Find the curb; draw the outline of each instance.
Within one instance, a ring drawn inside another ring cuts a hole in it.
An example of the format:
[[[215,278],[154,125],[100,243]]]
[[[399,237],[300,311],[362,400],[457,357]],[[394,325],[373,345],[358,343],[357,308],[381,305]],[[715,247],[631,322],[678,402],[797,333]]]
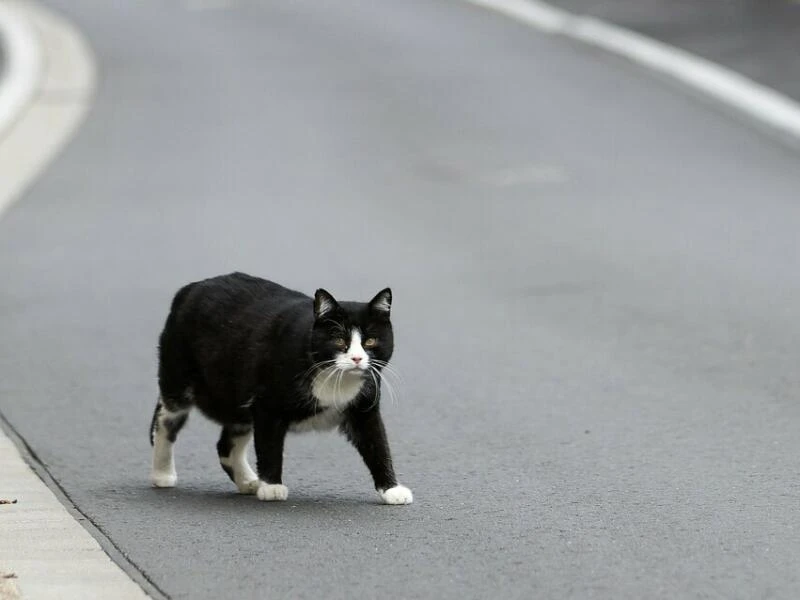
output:
[[[779,92],[755,82],[729,69],[670,45],[591,17],[580,16],[554,7],[538,0],[465,0],[471,4],[497,12],[547,33],[565,36],[622,57],[650,69],[718,101],[785,140],[795,147],[800,147],[800,104]]]
[[[95,68],[90,49],[77,30],[59,16],[31,1],[5,0],[0,6],[0,41],[3,45],[5,70],[0,82],[0,217],[66,144],[89,110],[95,85]],[[0,500],[6,500],[0,506],[0,600],[15,600],[22,598],[77,600],[108,598],[139,600],[147,598],[145,592],[111,558],[101,544],[111,545],[74,506],[0,414]]]

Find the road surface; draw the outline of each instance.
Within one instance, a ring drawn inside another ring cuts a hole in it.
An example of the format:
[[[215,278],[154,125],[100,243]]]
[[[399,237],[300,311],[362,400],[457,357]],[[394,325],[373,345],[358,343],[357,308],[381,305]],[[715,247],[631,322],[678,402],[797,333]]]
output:
[[[513,598],[796,598],[800,589],[798,351],[800,332],[798,155],[712,105],[619,59],[552,37],[461,2],[218,2],[98,3],[87,0],[47,0],[84,30],[97,53],[101,74],[95,106],[73,143],[0,223],[0,409],[78,506],[166,596],[177,599],[282,597]],[[398,400],[383,409],[399,476],[416,494],[411,507],[380,506],[355,451],[336,435],[296,436],[287,443],[285,471],[290,501],[266,504],[237,494],[215,459],[216,428],[195,414],[176,445],[179,485],[173,490],[150,489],[148,427],[155,399],[155,345],[172,293],[185,282],[238,268],[309,292],[321,286],[344,298],[365,299],[387,285],[393,286]]]
[[[800,3],[796,0],[743,0],[731,2],[697,2],[693,0],[551,0],[551,3],[576,13],[600,18],[666,42],[716,62],[800,101]]]

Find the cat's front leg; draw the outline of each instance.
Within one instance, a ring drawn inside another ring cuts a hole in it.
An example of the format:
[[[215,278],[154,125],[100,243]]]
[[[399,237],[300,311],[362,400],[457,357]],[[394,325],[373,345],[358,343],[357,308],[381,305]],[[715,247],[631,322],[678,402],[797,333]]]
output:
[[[389,504],[410,504],[414,500],[411,490],[397,482],[393,467],[390,451],[382,419],[377,406],[365,411],[355,408],[350,411],[342,426],[342,431],[353,444],[363,459],[373,478],[375,487],[384,503]]]
[[[258,475],[260,482],[256,491],[256,495],[259,500],[266,501],[286,500],[288,496],[288,488],[282,484],[282,466],[284,442],[288,429],[288,423],[270,414],[255,414],[254,436]]]

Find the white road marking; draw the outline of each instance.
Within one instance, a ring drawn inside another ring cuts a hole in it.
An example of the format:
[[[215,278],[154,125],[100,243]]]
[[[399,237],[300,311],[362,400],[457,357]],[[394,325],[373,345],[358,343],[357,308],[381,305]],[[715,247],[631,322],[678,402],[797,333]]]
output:
[[[6,57],[0,90],[0,141],[4,138],[22,111],[33,99],[43,76],[43,62],[41,48],[30,22],[18,10],[14,10],[13,4],[0,3],[0,28],[4,45],[4,53]],[[0,193],[0,216],[17,196],[16,186],[12,186],[9,193]]]
[[[15,75],[11,82],[13,92],[6,92],[6,78],[1,76],[0,95],[4,108],[0,116],[0,216],[20,195],[67,141],[87,112],[90,105],[95,83],[94,63],[90,59],[91,52],[85,40],[59,18],[43,9],[33,1],[0,1],[0,27],[4,27],[3,38],[17,39],[24,34],[25,26],[11,34],[4,28],[30,21],[36,24],[32,27],[44,43],[40,47],[37,41],[17,42],[6,47],[6,68],[8,73],[20,73],[24,69],[32,69],[25,75]],[[28,104],[19,105],[20,99],[32,84],[34,93],[28,95]],[[5,22],[5,15],[9,12],[16,14],[15,20]],[[18,110],[16,114],[6,112],[16,105]],[[30,50],[30,44],[36,44],[39,50]],[[30,77],[36,77],[35,82],[30,83]],[[23,52],[18,59],[17,51]],[[32,55],[42,56],[35,60]],[[46,62],[47,68],[40,68]]]
[[[5,72],[0,75],[0,214],[17,198],[74,132],[89,108],[94,87],[94,64],[90,49],[79,32],[60,16],[40,6],[37,2],[4,0],[0,5],[0,37],[7,43],[4,48]],[[16,574],[20,589],[26,598],[116,598],[122,600],[144,600],[148,595],[110,557],[97,541],[105,539],[102,532],[94,529],[86,518],[83,527],[67,510],[69,499],[57,497],[24,460],[11,440],[0,429],[0,471],[6,490],[17,490],[18,503],[3,508],[3,547],[15,549],[2,566]],[[127,560],[108,543],[108,552],[119,561]],[[49,476],[43,469],[42,478],[49,481]],[[22,39],[31,32],[32,39]],[[97,540],[88,532],[94,531]]]
[[[536,0],[465,0],[472,4],[493,10],[545,32],[565,36],[614,53],[674,79],[736,109],[747,116],[781,134],[796,144],[800,144],[800,104],[772,89],[757,83],[727,68],[672,46],[594,18],[575,15]]]
[[[0,89],[0,138],[13,123],[20,110],[31,101],[42,76],[43,63],[41,50],[30,22],[6,3],[0,3],[0,27],[3,33],[4,53],[13,59],[6,62]]]

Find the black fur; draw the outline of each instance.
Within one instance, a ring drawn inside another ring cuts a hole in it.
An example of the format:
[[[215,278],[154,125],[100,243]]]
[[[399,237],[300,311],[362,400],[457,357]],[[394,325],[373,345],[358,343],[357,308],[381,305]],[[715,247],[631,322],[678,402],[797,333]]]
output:
[[[247,434],[253,428],[259,480],[272,484],[281,483],[284,439],[291,426],[321,412],[311,392],[311,383],[322,362],[333,358],[337,352],[336,339],[357,326],[365,338],[378,340],[372,348],[365,348],[376,376],[365,373],[363,386],[358,396],[343,410],[339,428],[354,445],[368,467],[378,491],[397,485],[380,411],[380,366],[390,359],[393,351],[393,333],[389,315],[391,290],[383,290],[370,303],[338,302],[324,290],[318,290],[314,299],[271,282],[238,272],[190,284],[177,292],[160,338],[158,379],[164,408],[174,413],[195,406],[208,417],[224,426],[217,447],[220,458],[229,455],[233,436]],[[186,420],[186,416],[164,423],[173,442]],[[150,437],[159,425],[155,416]],[[231,478],[231,468],[223,467]]]

